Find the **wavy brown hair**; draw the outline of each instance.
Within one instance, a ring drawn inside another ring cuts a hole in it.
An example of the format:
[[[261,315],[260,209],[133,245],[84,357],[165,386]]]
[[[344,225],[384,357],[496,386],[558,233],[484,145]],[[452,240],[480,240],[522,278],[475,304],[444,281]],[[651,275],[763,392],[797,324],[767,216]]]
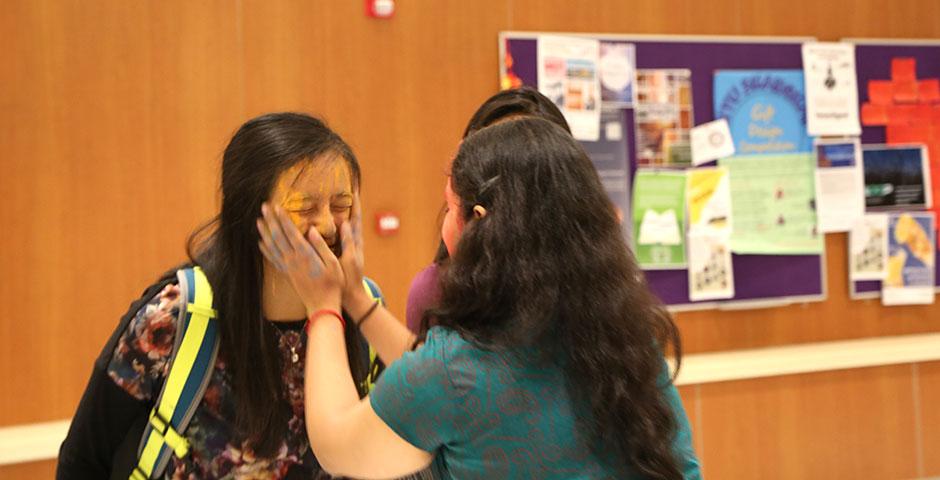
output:
[[[547,120],[528,117],[495,124],[466,137],[452,166],[452,187],[461,201],[461,215],[467,222],[458,247],[442,277],[441,305],[427,313],[440,325],[451,328],[483,349],[510,349],[527,346],[534,355],[530,361],[557,361],[564,369],[569,390],[596,453],[620,463],[621,473],[636,472],[650,478],[682,478],[672,447],[678,425],[658,379],[664,373],[663,348],[671,344],[678,361],[682,356],[678,329],[659,301],[652,295],[635,260],[626,245],[616,214],[586,153],[566,131]],[[487,215],[474,220],[473,206],[485,206]]]
[[[463,138],[483,128],[511,118],[519,118],[525,116],[542,118],[555,123],[570,132],[570,128],[564,116],[555,104],[545,96],[533,88],[526,86],[500,91],[489,98],[476,110],[467,125],[463,134]],[[434,263],[441,265],[445,264],[448,257],[448,252],[442,239],[434,258]]]

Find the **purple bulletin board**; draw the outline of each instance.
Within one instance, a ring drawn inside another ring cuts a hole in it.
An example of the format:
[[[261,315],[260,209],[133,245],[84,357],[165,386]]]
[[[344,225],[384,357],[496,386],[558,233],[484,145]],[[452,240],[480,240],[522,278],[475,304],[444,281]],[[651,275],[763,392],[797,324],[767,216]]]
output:
[[[918,79],[933,78],[940,78],[940,41],[846,39],[842,41],[856,44],[856,65],[860,103],[868,102],[868,91],[867,87],[869,80],[886,80],[891,78],[891,60],[896,57],[907,57],[916,59],[916,73]],[[881,290],[881,281],[850,281],[850,296],[854,299],[879,297]],[[885,127],[863,127],[861,139],[863,144],[882,144],[886,142]],[[940,262],[935,262],[935,283],[940,288]],[[940,200],[934,198],[934,203]]]
[[[728,37],[666,37],[637,35],[573,34],[579,36],[611,41],[634,43],[636,50],[636,68],[678,68],[691,70],[694,121],[696,125],[713,120],[713,73],[720,69],[802,69],[801,44],[814,38]],[[736,294],[732,300],[693,302],[689,298],[687,270],[650,270],[645,272],[651,288],[665,304],[676,310],[759,307],[797,302],[822,301],[826,298],[825,255],[734,255],[732,259]],[[506,53],[512,55],[512,71],[527,85],[537,87],[537,32],[501,32],[499,37],[501,78],[506,72]],[[634,122],[631,111],[626,125],[629,162],[632,179],[636,168]]]

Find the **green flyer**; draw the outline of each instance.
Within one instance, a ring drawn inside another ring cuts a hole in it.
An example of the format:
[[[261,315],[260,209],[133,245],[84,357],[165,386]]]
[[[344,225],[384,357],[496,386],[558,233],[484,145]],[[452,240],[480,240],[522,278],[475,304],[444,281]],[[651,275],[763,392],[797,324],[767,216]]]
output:
[[[729,168],[729,174],[734,227],[731,239],[731,249],[736,254],[820,254],[823,249],[823,238],[818,231],[815,204],[815,160],[811,153],[794,154],[778,154],[730,157],[719,161],[719,165]]]
[[[634,228],[634,250],[640,266],[645,269],[676,269],[685,268],[687,264],[685,240],[685,173],[681,171],[660,171],[639,169],[637,173],[634,185],[633,216]]]

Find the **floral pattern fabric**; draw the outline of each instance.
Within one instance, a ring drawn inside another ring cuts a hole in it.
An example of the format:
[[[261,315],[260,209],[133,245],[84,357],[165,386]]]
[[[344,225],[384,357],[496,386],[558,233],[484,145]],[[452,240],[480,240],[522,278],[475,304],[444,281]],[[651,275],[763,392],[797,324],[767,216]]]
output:
[[[320,470],[310,449],[304,422],[304,402],[303,383],[306,339],[301,322],[271,322],[275,326],[283,361],[282,380],[291,411],[287,436],[273,458],[259,458],[242,443],[233,443],[234,433],[235,407],[230,378],[226,371],[225,352],[220,351],[204,396],[185,432],[191,446],[189,455],[181,459],[172,456],[164,476],[168,479],[234,478],[243,479],[282,479],[291,467],[298,464],[318,474],[315,478],[331,478]],[[169,285],[137,312],[119,341],[108,368],[109,377],[129,394],[140,400],[155,401],[168,373],[168,363],[174,344],[181,298],[178,285]]]

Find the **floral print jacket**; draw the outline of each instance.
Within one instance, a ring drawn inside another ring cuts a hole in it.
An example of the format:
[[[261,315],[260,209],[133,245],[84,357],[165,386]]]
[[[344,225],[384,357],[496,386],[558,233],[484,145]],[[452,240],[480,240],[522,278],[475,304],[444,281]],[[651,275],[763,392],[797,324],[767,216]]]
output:
[[[310,473],[310,478],[330,478],[319,467],[310,449],[304,422],[304,404],[303,381],[306,340],[302,321],[294,322],[270,322],[275,326],[284,366],[282,376],[285,394],[291,409],[287,435],[274,458],[259,458],[244,444],[234,440],[235,405],[230,378],[226,373],[225,352],[220,351],[206,391],[185,433],[191,444],[190,454],[181,460],[172,456],[164,478],[173,479],[234,478],[243,479],[283,479],[292,467],[299,466]],[[106,371],[113,382],[136,399],[153,403],[158,396],[168,371],[168,365],[176,334],[176,321],[180,306],[180,293],[177,285],[171,283],[137,311],[119,340]]]

